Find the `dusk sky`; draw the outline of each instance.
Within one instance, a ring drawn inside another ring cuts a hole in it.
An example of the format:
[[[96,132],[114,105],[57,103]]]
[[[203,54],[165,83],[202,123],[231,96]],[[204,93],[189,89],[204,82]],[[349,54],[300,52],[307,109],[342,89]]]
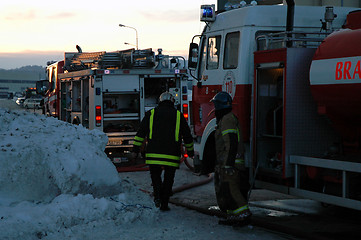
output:
[[[193,36],[201,33],[204,24],[199,21],[200,4],[215,4],[217,0],[185,0],[181,1],[159,0],[116,1],[112,0],[93,1],[75,0],[50,1],[40,0],[31,1],[27,0],[0,1],[0,68],[8,69],[20,67],[26,65],[41,65],[45,66],[47,61],[54,60],[62,60],[64,52],[76,51],[75,45],[80,45],[84,52],[93,51],[111,51],[127,49],[135,46],[123,44],[125,42],[136,45],[136,34],[135,29],[119,27],[119,23],[138,29],[139,49],[152,48],[155,53],[158,48],[162,48],[165,54],[187,56],[188,52],[188,46]]]

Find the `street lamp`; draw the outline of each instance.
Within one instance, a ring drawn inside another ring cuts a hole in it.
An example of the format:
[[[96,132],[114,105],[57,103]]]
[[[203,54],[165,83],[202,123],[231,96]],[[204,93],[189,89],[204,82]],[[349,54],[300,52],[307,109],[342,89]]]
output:
[[[138,34],[137,30],[133,27],[128,26],[121,24],[119,24],[119,27],[125,27],[130,28],[135,30],[136,34],[136,48],[138,51]]]
[[[123,43],[126,45],[136,46],[136,45],[126,42]]]

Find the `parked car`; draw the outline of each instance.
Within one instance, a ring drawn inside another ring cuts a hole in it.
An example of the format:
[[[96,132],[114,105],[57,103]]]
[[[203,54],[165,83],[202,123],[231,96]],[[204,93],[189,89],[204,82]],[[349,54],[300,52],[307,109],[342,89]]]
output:
[[[41,106],[40,105],[41,99],[37,99],[29,98],[25,100],[23,104],[24,107],[28,109],[29,108],[34,109],[32,108],[40,109]]]
[[[25,97],[18,97],[16,101],[16,104],[20,106],[23,106],[24,100],[25,102]]]

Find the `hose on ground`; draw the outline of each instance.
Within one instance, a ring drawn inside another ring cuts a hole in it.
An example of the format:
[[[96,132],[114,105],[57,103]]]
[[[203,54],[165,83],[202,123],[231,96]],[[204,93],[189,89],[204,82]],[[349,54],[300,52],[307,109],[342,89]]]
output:
[[[206,184],[212,181],[213,179],[213,174],[208,174],[208,178],[204,179],[200,181],[184,185],[174,188],[172,190],[173,193],[177,193],[191,188]]]

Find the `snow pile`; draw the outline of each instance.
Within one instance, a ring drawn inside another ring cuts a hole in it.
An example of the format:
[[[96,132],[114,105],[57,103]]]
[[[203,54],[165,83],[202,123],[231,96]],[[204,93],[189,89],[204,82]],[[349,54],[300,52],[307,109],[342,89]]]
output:
[[[1,153],[0,162],[0,185],[3,190],[14,193],[23,200],[51,200],[59,194],[68,193],[74,194],[81,193],[91,193],[96,196],[113,195],[120,192],[120,180],[115,168],[105,155],[104,150],[107,140],[106,134],[96,130],[90,131],[81,126],[72,125],[55,119],[28,113],[24,111],[20,112],[0,111],[2,125],[0,132],[1,136],[0,149]]]
[[[136,221],[147,221],[154,217],[153,205],[149,197],[136,189],[127,181],[121,180],[114,166],[106,156],[104,150],[107,140],[106,135],[100,131],[94,130],[90,131],[81,126],[72,125],[55,119],[22,111],[12,111],[0,108],[0,239],[39,239],[63,231],[63,236],[71,236],[71,233],[65,234],[74,226],[94,224],[103,224],[108,221],[119,225]]]

